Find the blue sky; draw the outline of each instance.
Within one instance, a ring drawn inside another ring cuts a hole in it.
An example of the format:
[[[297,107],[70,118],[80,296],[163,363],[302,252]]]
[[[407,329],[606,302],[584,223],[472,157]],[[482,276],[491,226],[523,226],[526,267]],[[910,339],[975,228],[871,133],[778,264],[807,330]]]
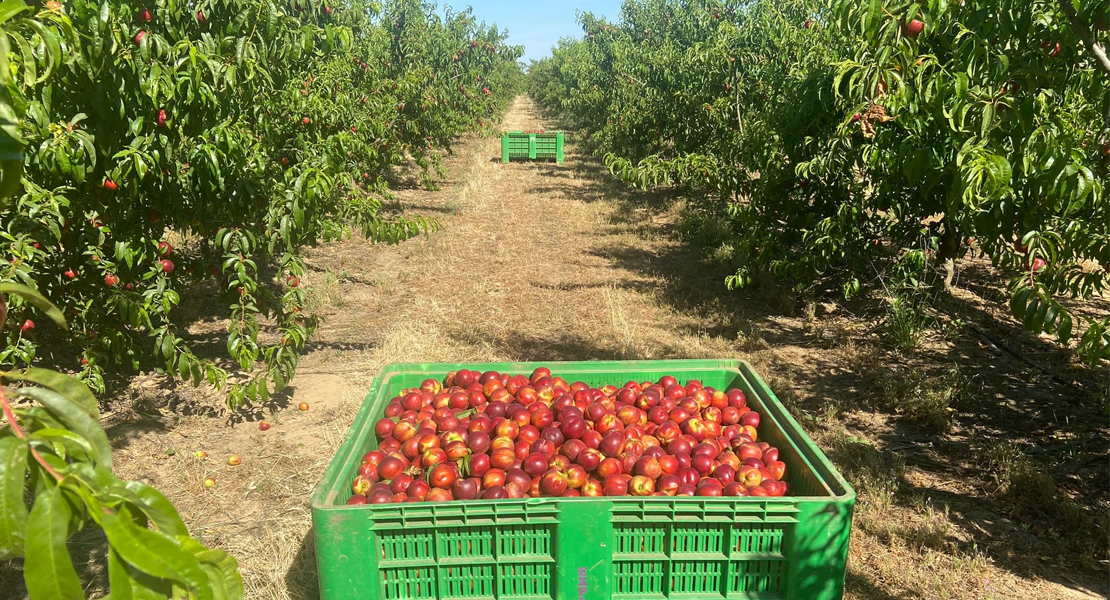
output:
[[[525,45],[524,60],[538,59],[550,54],[550,48],[557,43],[558,39],[565,36],[580,36],[582,32],[576,21],[576,10],[590,11],[596,15],[615,20],[619,14],[621,0],[558,0],[552,1],[516,0],[456,0],[447,3],[460,9],[469,4],[479,20],[489,23],[496,23],[498,27],[509,31],[509,43]]]

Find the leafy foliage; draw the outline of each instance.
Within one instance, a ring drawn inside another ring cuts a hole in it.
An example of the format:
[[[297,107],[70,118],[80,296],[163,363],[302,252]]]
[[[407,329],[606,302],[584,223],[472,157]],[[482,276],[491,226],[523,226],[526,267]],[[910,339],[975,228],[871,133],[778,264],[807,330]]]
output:
[[[108,539],[109,581],[113,598],[191,598],[216,600],[242,598],[243,588],[235,560],[222,551],[207,549],[191,538],[173,505],[155,489],[136,481],[123,481],[112,472],[112,455],[107,436],[100,424],[97,401],[86,386],[76,379],[48,370],[32,368],[21,371],[0,371],[0,381],[24,384],[7,391],[0,385],[0,409],[8,426],[0,431],[0,560],[23,559],[25,584],[32,600],[84,599],[85,594],[66,546],[67,538],[93,524],[103,529]],[[48,312],[64,330],[66,323],[47,300],[24,285],[0,283],[0,328],[5,324],[5,295],[11,294],[52,310]]]
[[[160,368],[185,380],[226,388],[229,406],[266,399],[293,379],[301,349],[317,321],[304,311],[302,247],[356,231],[392,243],[437,229],[434,219],[387,216],[382,209],[393,168],[415,163],[429,181],[457,133],[490,126],[513,92],[520,49],[504,46],[505,33],[475,21],[470,12],[439,11],[416,0],[327,2],[303,0],[223,1],[182,5],[173,0],[78,0],[9,21],[7,58],[23,61],[3,88],[13,110],[3,131],[23,140],[27,163],[20,197],[0,213],[0,235],[7,264],[0,271],[0,281],[20,282],[56,300],[73,325],[63,340],[82,349],[79,377],[101,391],[105,367]],[[226,348],[236,368],[231,372],[193,352],[175,315],[183,291],[207,281],[218,286],[230,320]],[[9,328],[0,364],[32,363],[39,347],[38,331]],[[10,307],[20,322],[30,307],[17,300]],[[0,151],[16,149],[0,136]]]
[[[1090,361],[1110,357],[1110,316],[1081,314],[1067,307],[1066,298],[1088,298],[1110,289],[1110,64],[1103,51],[1110,42],[1110,1],[956,2],[943,1],[765,0],[692,4],[673,0],[627,0],[616,24],[582,13],[583,38],[563,40],[552,57],[530,66],[530,91],[542,104],[562,110],[583,126],[612,171],[628,183],[643,187],[674,185],[684,187],[701,211],[729,221],[737,270],[727,285],[746,286],[763,274],[778,277],[800,290],[833,282],[848,296],[893,277],[916,284],[974,248],[1012,274],[1012,312],[1032,331],[1053,333],[1064,345],[1078,338],[1078,354]]]

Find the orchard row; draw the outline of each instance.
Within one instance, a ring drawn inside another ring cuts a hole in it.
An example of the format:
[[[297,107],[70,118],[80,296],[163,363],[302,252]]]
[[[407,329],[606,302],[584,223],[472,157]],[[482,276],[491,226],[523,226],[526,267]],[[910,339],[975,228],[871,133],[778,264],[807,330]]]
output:
[[[432,378],[392,399],[375,425],[377,448],[365,454],[351,485],[350,504],[542,497],[615,496],[783,496],[789,491],[784,478],[787,467],[776,448],[759,439],[760,414],[750,409],[742,390],[716,390],[693,379],[682,385],[673,377],[594,388],[582,382],[570,383],[543,367],[530,376],[462,370],[448,374],[442,383]]]
[[[954,281],[955,259],[980,251],[1011,277],[1011,309],[1029,330],[1051,333],[1091,362],[1110,356],[1110,316],[1069,310],[1057,297],[1090,298],[1110,289],[1110,58],[1110,0],[1083,2],[985,0],[974,2],[888,0],[881,2],[802,0],[713,1],[695,4],[673,0],[628,1],[616,24],[584,12],[582,38],[562,40],[551,57],[531,65],[530,92],[543,105],[561,111],[584,128],[612,171],[636,187],[680,186],[694,205],[685,232],[737,268],[726,283],[732,288],[774,278],[802,293],[835,286],[848,297],[871,288],[897,296],[926,297],[926,287]]]
[[[222,0],[189,9],[170,0],[108,0],[102,3],[52,3],[9,24],[9,30],[43,52],[13,54],[20,74],[9,87],[27,164],[15,201],[0,210],[0,282],[13,281],[33,287],[58,304],[71,324],[67,332],[35,321],[30,307],[13,300],[7,329],[0,364],[31,363],[46,336],[76,348],[64,354],[87,383],[100,390],[105,366],[131,370],[161,368],[186,380],[227,387],[229,404],[265,399],[292,379],[300,350],[315,323],[304,311],[302,247],[355,232],[392,243],[437,228],[436,221],[383,214],[382,201],[390,197],[387,176],[397,167],[414,168],[433,186],[441,157],[458,134],[494,125],[519,78],[519,48],[505,45],[505,32],[475,21],[470,12],[439,11],[417,0],[262,0]],[[227,385],[228,371],[192,352],[174,312],[184,294],[199,290],[225,309],[230,322],[226,344],[238,383]]]

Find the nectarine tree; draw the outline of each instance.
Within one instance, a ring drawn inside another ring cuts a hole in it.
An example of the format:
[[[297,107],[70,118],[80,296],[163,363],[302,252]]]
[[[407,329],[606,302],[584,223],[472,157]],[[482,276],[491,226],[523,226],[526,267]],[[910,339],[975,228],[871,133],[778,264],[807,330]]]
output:
[[[1060,299],[1089,297],[1110,289],[1110,64],[1105,49],[1110,43],[1110,0],[1071,2],[1054,0],[958,2],[768,0],[691,4],[668,0],[626,2],[618,24],[582,14],[583,38],[563,40],[550,58],[531,65],[530,88],[539,102],[564,111],[588,131],[593,147],[620,178],[636,186],[680,186],[697,206],[692,228],[703,222],[723,223],[736,272],[725,282],[734,288],[771,275],[802,291],[834,283],[848,296],[890,279],[912,289],[951,285],[955,259],[974,249],[1011,274],[1011,311],[1029,330],[1050,332],[1066,345],[1078,337],[1077,353],[1091,361],[1110,356],[1110,316],[1078,314]]]
[[[223,551],[208,549],[192,538],[173,505],[155,489],[137,481],[123,481],[114,474],[109,439],[100,424],[97,400],[82,382],[46,369],[0,370],[0,463],[0,560],[22,559],[25,587],[31,600],[86,597],[66,544],[68,537],[86,527],[99,526],[107,538],[107,568],[112,597],[168,597],[183,594],[198,598],[242,598],[243,586],[235,560]],[[0,73],[0,83],[10,90],[12,73],[32,73],[30,80],[44,81],[65,57],[62,41],[69,47],[77,42],[67,21],[53,10],[35,17],[26,15],[30,6],[14,0],[0,10],[0,34],[30,47],[25,35],[44,43],[45,53],[24,52],[17,60],[18,68]],[[61,311],[35,290],[18,283],[0,281],[0,331],[4,331],[9,316],[7,299],[13,297],[54,321],[63,332],[69,329]],[[1,127],[0,152],[5,152],[0,169],[0,211],[8,206],[23,169],[20,145],[8,121]],[[0,95],[0,117],[10,119],[19,110]],[[34,328],[29,318],[20,329],[22,334]],[[41,80],[33,75],[45,66]],[[6,343],[0,349],[6,353],[11,349]]]
[[[13,23],[28,43],[10,47],[13,57],[43,58],[42,68],[22,70],[4,89],[13,98],[0,131],[0,162],[27,153],[25,177],[1,183],[18,192],[15,202],[0,211],[1,281],[23,283],[56,300],[73,325],[61,338],[82,351],[73,366],[94,389],[102,389],[104,368],[160,369],[189,381],[226,387],[229,406],[268,398],[293,378],[300,352],[316,321],[304,311],[305,289],[280,283],[302,275],[301,248],[357,229],[377,241],[395,242],[435,229],[435,220],[385,215],[381,203],[390,196],[385,174],[411,157],[429,174],[457,134],[490,126],[512,94],[520,48],[504,46],[505,33],[476,22],[469,12],[438,12],[416,0],[328,2],[324,0],[225,2],[190,11],[162,0],[74,1]],[[205,282],[217,289],[229,318],[226,349],[241,373],[229,384],[229,371],[192,352],[176,313],[184,291]],[[0,364],[26,364],[34,361],[39,336],[58,333],[37,329],[33,332],[5,331]],[[192,241],[166,252],[164,244],[171,235]],[[31,309],[17,298],[10,307],[16,318]]]

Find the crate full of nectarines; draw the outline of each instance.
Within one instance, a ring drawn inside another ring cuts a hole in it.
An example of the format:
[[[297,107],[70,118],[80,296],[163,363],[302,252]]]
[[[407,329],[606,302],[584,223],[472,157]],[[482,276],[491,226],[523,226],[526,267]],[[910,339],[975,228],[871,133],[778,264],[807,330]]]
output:
[[[389,365],[375,380],[345,440],[313,496],[312,509],[321,598],[373,600],[446,599],[613,599],[690,597],[831,600],[842,596],[855,493],[747,362],[734,360],[601,361],[597,362]]]

